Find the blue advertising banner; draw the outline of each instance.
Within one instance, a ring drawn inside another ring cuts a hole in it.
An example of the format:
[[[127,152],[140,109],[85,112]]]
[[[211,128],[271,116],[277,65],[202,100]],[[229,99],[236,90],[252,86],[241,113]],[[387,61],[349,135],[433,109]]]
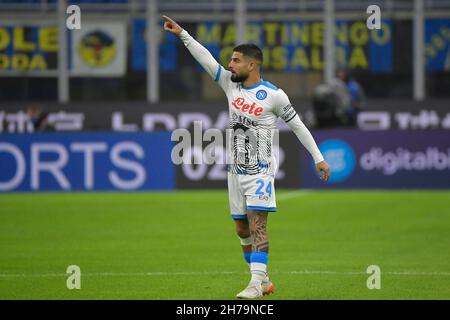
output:
[[[345,67],[351,69],[357,69],[368,70],[374,73],[388,73],[392,71],[392,20],[388,19],[383,19],[381,23],[381,29],[377,29],[369,30],[364,21],[336,20],[336,61],[338,67]]]
[[[147,65],[147,42],[145,37],[146,27],[146,19],[134,19],[132,27],[132,69],[136,71],[146,71]],[[160,71],[167,72],[174,72],[177,68],[177,51],[176,44],[178,40],[176,36],[167,32],[161,33],[162,41],[159,47]]]
[[[171,151],[172,147],[171,136],[169,132],[153,133],[79,133],[19,134],[0,134],[0,192],[21,191],[73,191],[120,190],[134,191],[139,190],[169,190],[175,188],[175,168],[171,160]]]
[[[450,19],[427,19],[425,27],[425,36],[426,68],[428,72],[450,71]]]
[[[450,138],[447,131],[441,130],[419,131],[386,131],[382,132],[370,131],[338,130],[313,131],[316,141],[331,169],[331,179],[326,183],[319,180],[308,152],[301,151],[301,163],[300,184],[302,188],[404,188],[429,189],[450,188]]]
[[[264,61],[263,66],[264,70],[290,72],[301,72],[315,70],[323,70],[324,65],[323,54],[324,25],[322,21],[306,21],[268,22],[251,22],[247,24],[245,36],[246,41],[259,45],[263,49]],[[365,20],[336,20],[336,61],[338,66],[378,73],[388,73],[392,71],[392,47],[393,26],[391,19],[383,19],[380,30],[368,30]],[[205,46],[222,65],[228,65],[236,39],[236,26],[232,23],[210,22],[197,23],[196,39]]]

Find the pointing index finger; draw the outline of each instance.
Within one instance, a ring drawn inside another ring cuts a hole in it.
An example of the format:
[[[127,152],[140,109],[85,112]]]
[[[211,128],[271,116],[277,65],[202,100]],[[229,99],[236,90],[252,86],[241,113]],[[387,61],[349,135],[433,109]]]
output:
[[[163,15],[163,18],[172,23],[175,23],[171,18],[165,15]]]

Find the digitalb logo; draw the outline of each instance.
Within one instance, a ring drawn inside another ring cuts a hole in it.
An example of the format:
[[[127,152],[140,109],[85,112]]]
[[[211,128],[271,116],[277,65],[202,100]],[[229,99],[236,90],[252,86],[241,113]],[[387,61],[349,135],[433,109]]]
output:
[[[70,265],[69,267],[68,265],[66,272],[69,276],[66,282],[67,288],[70,290],[77,289],[81,289],[81,271],[79,266],[75,265]]]
[[[319,147],[325,159],[330,166],[331,170],[331,175],[329,181],[331,183],[335,183],[342,182],[346,180],[351,176],[355,169],[356,165],[356,158],[353,149],[349,144],[342,140],[338,139],[329,139],[321,143]],[[313,162],[313,166],[315,169],[315,165]]]

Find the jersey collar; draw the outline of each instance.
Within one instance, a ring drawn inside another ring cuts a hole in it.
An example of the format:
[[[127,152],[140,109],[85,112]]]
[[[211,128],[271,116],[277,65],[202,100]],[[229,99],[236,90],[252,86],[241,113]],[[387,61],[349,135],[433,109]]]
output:
[[[260,82],[257,83],[252,86],[248,87],[246,87],[241,84],[241,87],[246,90],[250,90],[255,88],[261,85],[261,83],[262,85],[264,81],[261,77]]]

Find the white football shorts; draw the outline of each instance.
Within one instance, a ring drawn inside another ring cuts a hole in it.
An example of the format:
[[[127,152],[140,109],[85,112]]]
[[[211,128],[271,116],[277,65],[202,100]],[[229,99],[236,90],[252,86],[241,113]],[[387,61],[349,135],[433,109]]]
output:
[[[228,187],[230,212],[233,219],[247,219],[246,211],[252,210],[272,212],[276,212],[275,188],[274,183],[274,176],[262,174],[250,175],[241,175],[228,172]]]

